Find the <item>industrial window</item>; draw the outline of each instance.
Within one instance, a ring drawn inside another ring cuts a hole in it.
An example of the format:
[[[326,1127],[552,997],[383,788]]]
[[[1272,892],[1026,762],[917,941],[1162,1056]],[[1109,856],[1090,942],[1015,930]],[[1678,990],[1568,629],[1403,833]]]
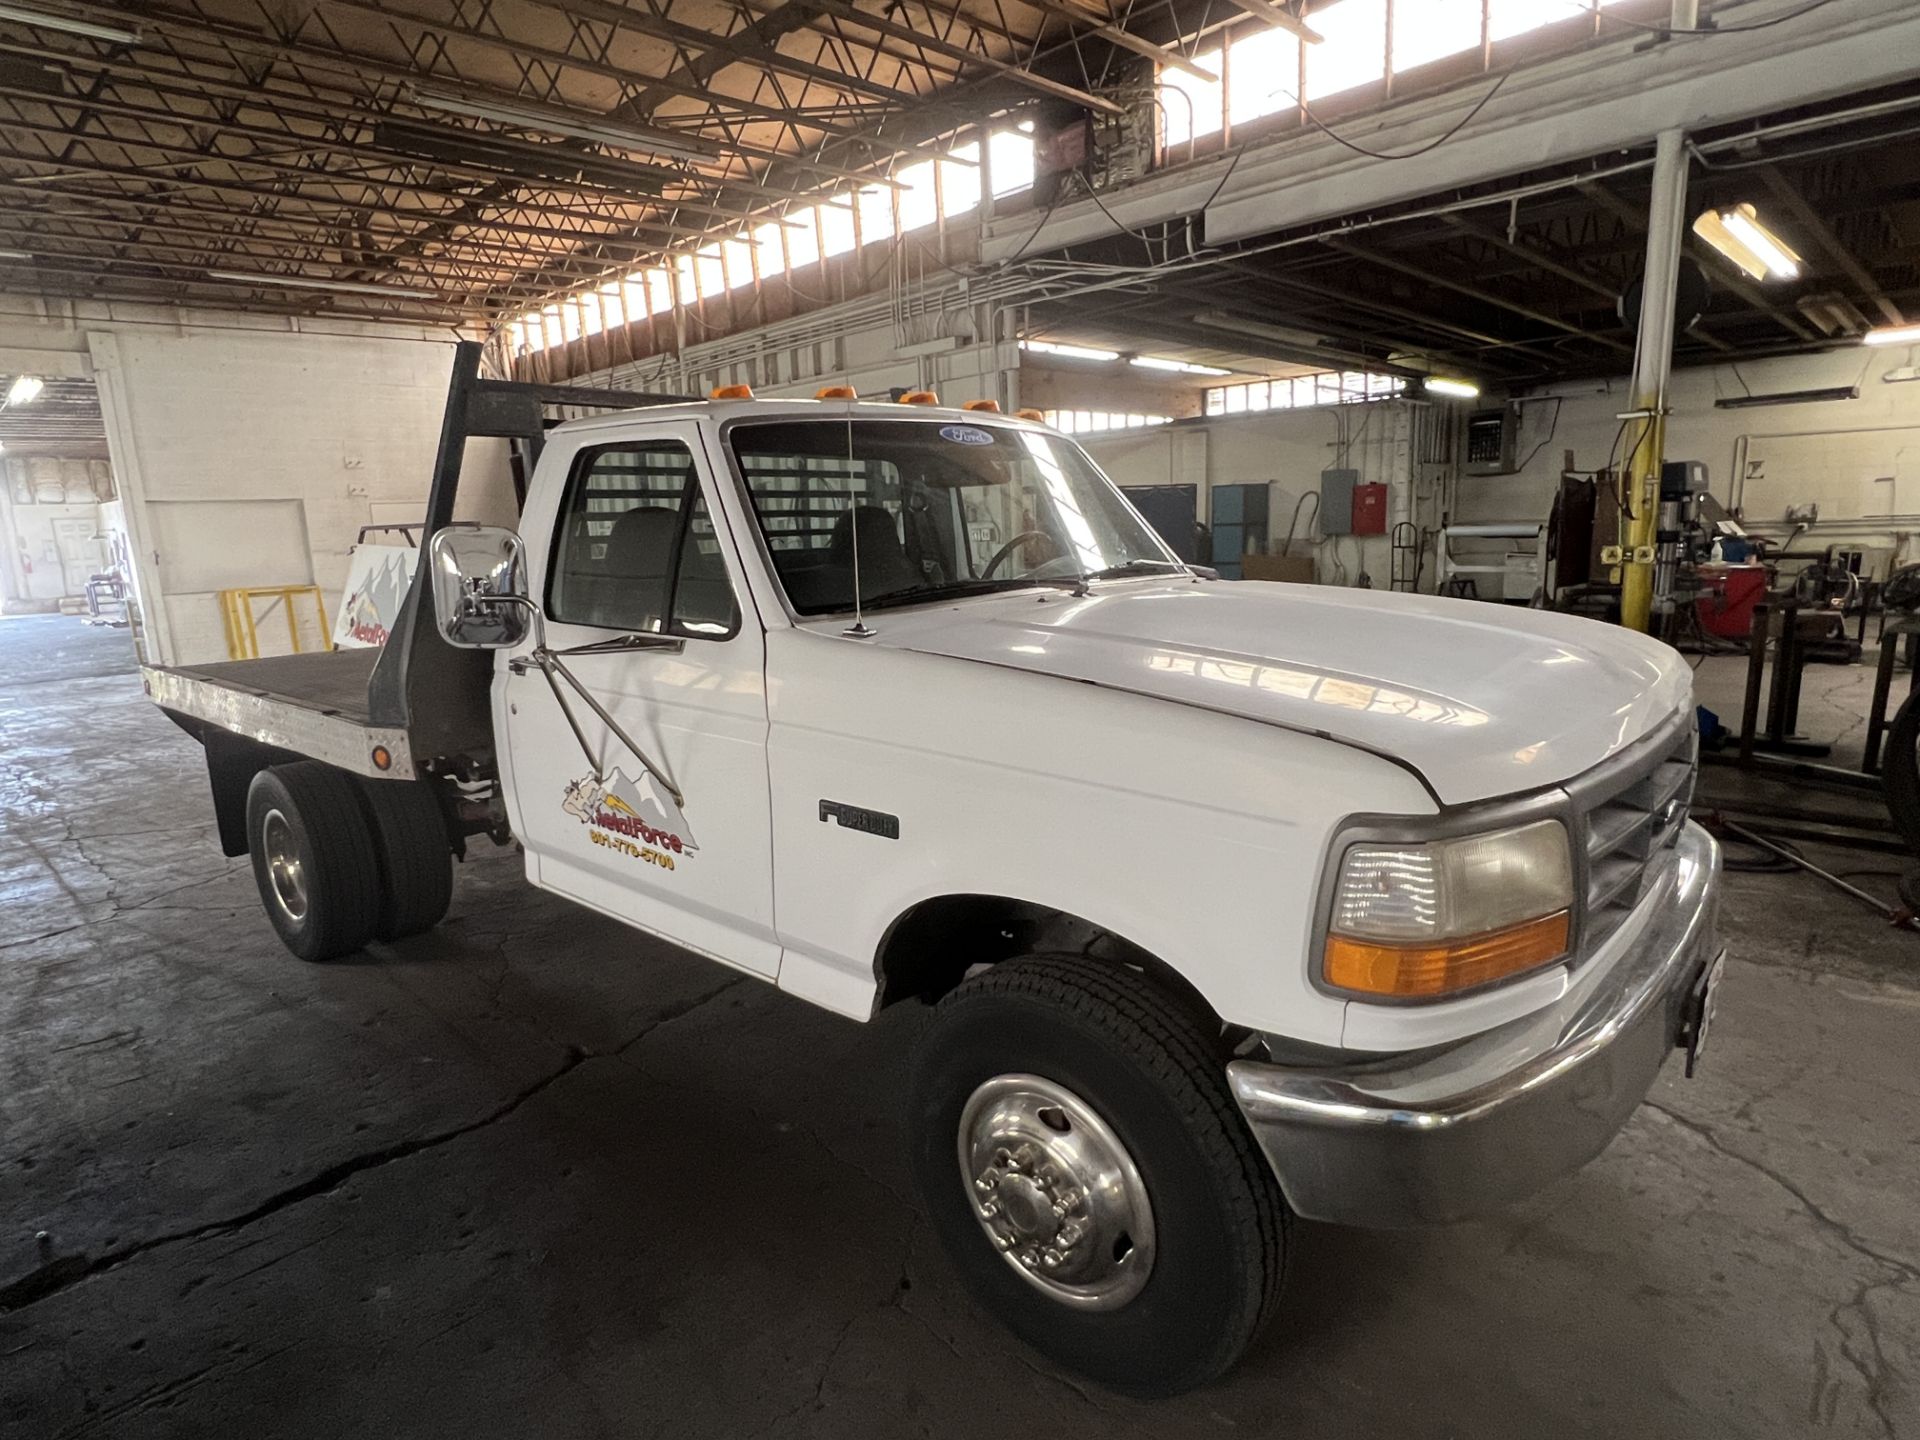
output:
[[[997,198],[1031,187],[1034,181],[1034,163],[1033,144],[1030,134],[1015,130],[996,132],[990,136],[988,142],[988,160],[993,195]]]
[[[784,217],[787,222],[785,229],[789,269],[797,270],[815,263],[821,258],[814,209],[796,207],[789,210]]]
[[[601,333],[603,326],[603,318],[597,295],[584,295],[577,298],[576,303],[582,313],[582,329],[584,334],[589,336]]]
[[[782,274],[786,268],[782,238],[782,228],[778,223],[770,222],[755,229],[751,235],[761,279],[768,279]]]
[[[1481,17],[1484,0],[1425,0],[1420,4],[1394,7],[1391,61],[1395,73],[1479,47],[1481,40]],[[1564,0],[1555,0],[1564,15],[1570,12]]]
[[[1335,4],[1314,12],[1312,25],[1323,37],[1323,43],[1313,47],[1306,64],[1305,95],[1309,102],[1383,79],[1385,71],[1386,43],[1386,0],[1340,0]]]
[[[724,293],[728,288],[720,246],[717,242],[702,247],[695,255],[695,277],[699,296],[703,300]]]
[[[894,233],[893,190],[888,186],[870,186],[860,190],[857,195],[860,240],[863,245],[870,245],[892,237]]]
[[[1231,80],[1227,97],[1229,121],[1236,126],[1296,107],[1298,100],[1300,65],[1300,41],[1292,34],[1276,29],[1260,29],[1229,46]]]
[[[823,258],[830,258],[847,253],[855,248],[856,238],[852,206],[849,197],[839,196],[819,206],[816,210],[820,241],[820,252]]]
[[[908,233],[934,223],[939,217],[933,161],[923,161],[900,169],[894,177],[904,188],[898,192],[898,220],[901,233]]]
[[[1222,129],[1224,89],[1221,81],[1204,82],[1185,72],[1169,68],[1162,71],[1163,143],[1171,146],[1218,133]],[[1192,57],[1193,63],[1202,69],[1218,75],[1222,64],[1222,51],[1216,48]]]
[[[1320,372],[1288,379],[1262,380],[1208,388],[1204,396],[1204,412],[1209,416],[1317,406],[1389,398],[1404,393],[1407,383],[1399,377],[1365,372]]]
[[[675,286],[675,297],[677,305],[690,306],[698,300],[694,269],[694,260],[692,254],[682,253],[672,257]]]
[[[703,498],[689,447],[676,440],[660,439],[590,448],[576,458],[554,547],[547,599],[548,613],[557,621],[631,633],[658,633],[694,638],[722,638],[736,632],[739,616],[720,543]]]
[[[1046,424],[1067,434],[1086,434],[1149,427],[1172,423],[1170,416],[1127,412],[1109,412],[1070,410],[1049,410],[1042,413]]]
[[[721,248],[728,289],[739,288],[754,283],[753,248],[744,236],[736,236],[723,242]]]
[[[644,276],[647,289],[647,304],[649,313],[655,315],[672,310],[674,302],[672,275],[666,268],[656,267],[647,270]]]
[[[979,166],[980,148],[977,141],[954,147],[939,164],[941,214],[949,218],[973,213],[980,205],[982,184]]]

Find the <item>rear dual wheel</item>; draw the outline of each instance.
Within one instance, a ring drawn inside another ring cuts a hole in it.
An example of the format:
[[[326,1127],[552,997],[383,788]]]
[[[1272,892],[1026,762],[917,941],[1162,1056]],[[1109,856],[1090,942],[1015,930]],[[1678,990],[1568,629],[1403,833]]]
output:
[[[930,1033],[916,1055],[909,1122],[916,1181],[936,1230],[975,1296],[1023,1340],[1055,1361],[1118,1390],[1145,1395],[1178,1394],[1219,1376],[1241,1356],[1275,1306],[1285,1272],[1289,1215],[1277,1185],[1227,1091],[1222,1048],[1207,1026],[1136,972],[1074,956],[1041,955],[1005,962],[964,983],[940,1002]]]
[[[260,770],[249,787],[246,823],[253,869],[267,917],[290,951],[308,961],[330,960],[361,949],[372,939],[395,940],[430,928],[445,914],[451,895],[451,857],[445,824],[431,789],[420,781],[363,781],[321,761],[302,761]]]

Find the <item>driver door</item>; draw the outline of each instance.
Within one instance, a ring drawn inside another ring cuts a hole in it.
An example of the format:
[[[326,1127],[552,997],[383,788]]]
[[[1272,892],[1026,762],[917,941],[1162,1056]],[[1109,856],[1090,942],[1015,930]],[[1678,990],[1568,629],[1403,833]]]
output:
[[[497,733],[505,734],[511,816],[533,882],[691,949],[756,973],[775,975],[780,953],[773,925],[764,638],[742,578],[738,553],[712,492],[713,478],[697,427],[681,422],[597,443],[590,432],[564,457],[550,446],[525,513],[548,518],[544,531],[526,528],[532,582],[545,615],[547,644],[558,652],[638,634],[647,646],[561,656],[563,662],[670,783],[664,785],[592,710],[559,681],[573,724],[543,673],[514,651],[494,692]]]

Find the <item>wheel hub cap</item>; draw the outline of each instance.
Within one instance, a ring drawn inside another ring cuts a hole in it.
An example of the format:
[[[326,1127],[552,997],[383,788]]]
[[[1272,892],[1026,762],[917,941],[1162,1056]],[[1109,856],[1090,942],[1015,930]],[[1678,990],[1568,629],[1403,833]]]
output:
[[[1054,1298],[1081,1309],[1116,1309],[1140,1292],[1153,1268],[1154,1230],[1151,1208],[1137,1166],[1110,1127],[1077,1095],[1054,1082],[1032,1075],[1005,1075],[987,1081],[967,1100],[959,1128],[959,1161],[975,1216],[994,1247],[1024,1278]]]
[[[282,812],[276,809],[268,812],[264,819],[261,840],[268,873],[276,902],[285,914],[297,923],[307,914],[308,902],[304,870],[290,826]]]

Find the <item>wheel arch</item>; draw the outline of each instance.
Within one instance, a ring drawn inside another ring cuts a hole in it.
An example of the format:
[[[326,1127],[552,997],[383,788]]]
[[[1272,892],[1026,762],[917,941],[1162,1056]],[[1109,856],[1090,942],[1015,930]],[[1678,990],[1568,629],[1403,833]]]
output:
[[[874,954],[875,1014],[909,999],[931,1004],[959,984],[974,967],[1041,952],[1078,955],[1107,964],[1136,970],[1208,1023],[1224,1028],[1225,1022],[1203,994],[1176,966],[1115,928],[1069,910],[1003,894],[964,892],[929,896],[912,903],[888,925]]]

